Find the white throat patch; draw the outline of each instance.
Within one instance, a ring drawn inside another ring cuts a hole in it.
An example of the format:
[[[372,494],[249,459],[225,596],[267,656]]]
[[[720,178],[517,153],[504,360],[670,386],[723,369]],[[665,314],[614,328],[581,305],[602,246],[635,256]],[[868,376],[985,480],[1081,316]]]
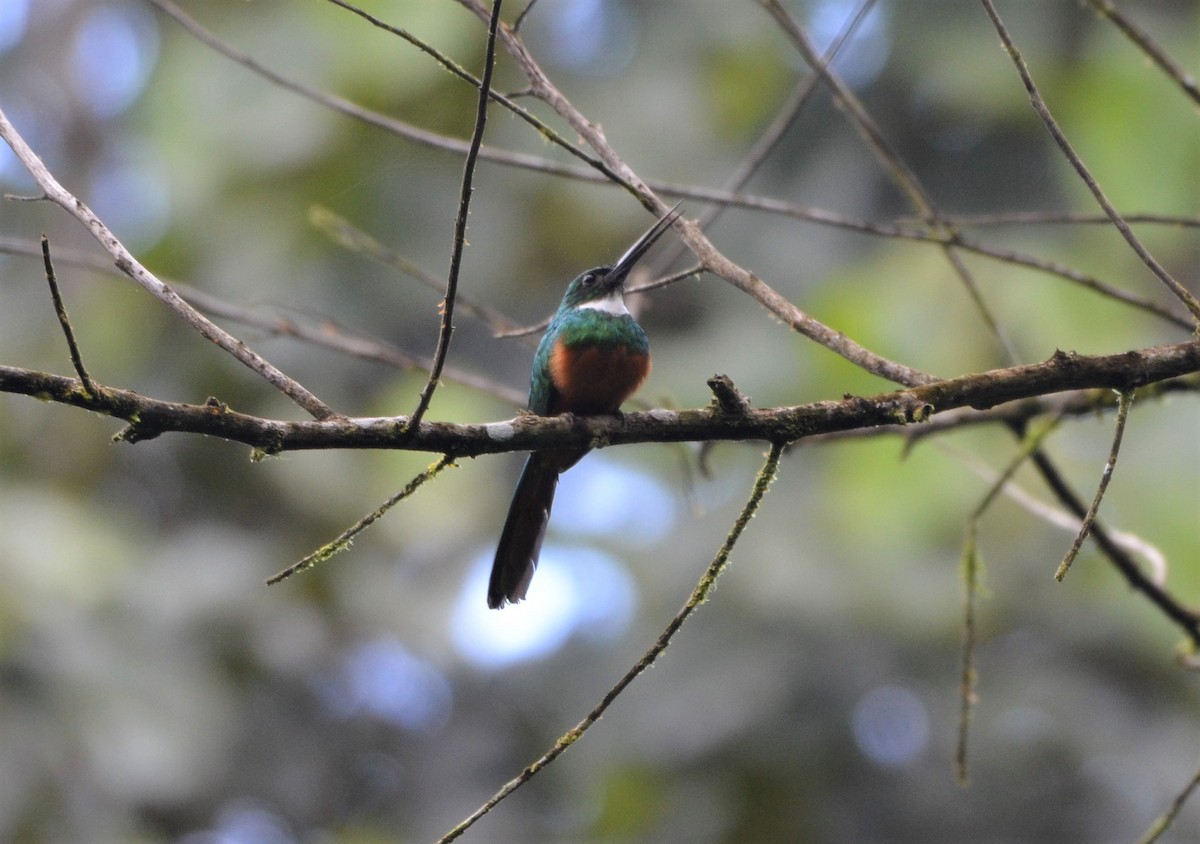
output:
[[[604,298],[579,305],[577,309],[591,309],[601,311],[615,316],[626,315],[630,313],[624,303],[622,295],[620,291],[614,291]]]

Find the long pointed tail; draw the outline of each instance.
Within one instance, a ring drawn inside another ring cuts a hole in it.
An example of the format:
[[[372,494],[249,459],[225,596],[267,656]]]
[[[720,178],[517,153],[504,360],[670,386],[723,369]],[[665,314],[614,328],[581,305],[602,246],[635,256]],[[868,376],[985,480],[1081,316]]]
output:
[[[554,498],[560,472],[552,463],[537,453],[532,453],[528,458],[514,494],[501,536],[492,569],[488,591],[488,606],[493,609],[502,608],[506,602],[516,603],[525,597],[536,566]]]

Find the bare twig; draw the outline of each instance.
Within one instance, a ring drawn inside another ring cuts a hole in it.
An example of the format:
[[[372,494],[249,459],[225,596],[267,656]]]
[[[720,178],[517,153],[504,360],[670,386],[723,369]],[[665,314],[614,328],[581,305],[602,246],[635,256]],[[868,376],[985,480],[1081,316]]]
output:
[[[947,221],[956,226],[1056,225],[1111,225],[1111,221],[1106,215],[1091,213],[1044,211],[1010,211],[981,214],[961,214],[948,217]],[[1124,219],[1129,223],[1190,228],[1200,227],[1200,217],[1180,215],[1148,213],[1124,214]],[[902,218],[896,221],[901,224],[907,222]]]
[[[1062,581],[1092,528],[1101,502],[1115,467],[1129,411],[1133,401],[1133,393],[1121,391],[1114,434],[1109,456],[1104,468],[1095,496],[1082,521],[1079,531],[1055,574],[1055,580]]]
[[[821,77],[819,73],[814,72],[801,79],[762,134],[723,183],[722,189],[730,193],[740,191],[780,142],[813,94]],[[863,0],[821,58],[821,66],[828,66],[875,5],[876,0]],[[667,268],[682,255],[684,247],[681,241],[674,241],[657,257],[654,267]],[[718,219],[728,206],[724,204],[715,204],[703,212],[697,220],[697,226],[706,231]]]
[[[106,251],[113,257],[119,269],[159,299],[194,329],[257,373],[317,419],[326,419],[335,415],[334,411],[309,391],[249,348],[246,344],[229,334],[206,318],[142,265],[136,259],[90,208],[63,187],[0,111],[0,138],[6,141],[42,190],[46,199],[59,206],[85,226]]]
[[[783,448],[781,442],[772,445],[766,461],[756,477],[752,492],[721,547],[701,577],[688,599],[650,648],[608,692],[586,717],[556,741],[552,748],[506,784],[484,804],[439,840],[438,844],[453,841],[513,792],[550,764],[577,741],[599,719],[618,696],[662,655],[681,626],[708,598],[718,578],[725,569],[734,547],[756,512],[769,487],[775,478]]]
[[[961,785],[966,785],[969,779],[968,758],[968,741],[972,712],[977,700],[976,684],[978,679],[974,666],[977,603],[981,588],[981,564],[977,543],[978,526],[984,514],[1020,467],[1040,448],[1043,441],[1056,428],[1061,417],[1057,414],[1026,437],[1018,452],[1003,471],[996,477],[977,507],[968,518],[961,561],[961,568],[964,585],[964,610],[960,681],[960,714],[955,758],[957,779]]]
[[[1155,820],[1145,834],[1139,839],[1138,844],[1155,844],[1160,838],[1171,826],[1191,795],[1200,784],[1200,769],[1198,769],[1180,792],[1176,795],[1167,811]]]
[[[955,243],[964,250],[1005,263],[1021,266],[1060,278],[1090,290],[1103,297],[1112,299],[1158,317],[1190,332],[1194,326],[1186,315],[1111,285],[1056,261],[1046,260],[1014,251],[987,246],[961,236],[956,236]]]
[[[673,225],[706,269],[749,295],[791,328],[869,372],[895,383],[910,385],[929,383],[937,379],[933,376],[879,355],[809,315],[755,275],[732,261],[719,251],[694,223],[682,217]],[[564,119],[597,154],[649,211],[657,215],[664,213],[668,207],[651,190],[644,180],[625,163],[607,141],[599,126],[579,112],[545,74],[519,37],[508,28],[502,27],[498,36],[529,82],[532,94],[542,100]],[[483,20],[487,20],[487,10],[479,0],[456,0]]]
[[[327,1],[356,15],[378,28],[400,37],[431,57],[454,75],[483,91],[482,95],[496,101],[533,127],[543,137],[593,167],[607,179],[621,183],[620,177],[606,167],[604,163],[569,142],[533,114],[516,103],[511,99],[493,90],[483,90],[482,81],[473,76],[432,46],[404,29],[390,24],[345,0],[327,0]]]
[[[253,308],[232,303],[211,294],[169,279],[164,279],[185,301],[204,313],[251,327],[270,336],[287,337],[364,360],[380,363],[399,370],[421,370],[427,373],[432,365],[432,358],[411,353],[399,347],[348,329],[338,324],[332,317],[322,314],[310,315],[319,325],[313,326],[287,317],[259,313]],[[443,370],[443,380],[455,382],[489,394],[510,405],[524,406],[527,393],[473,372],[447,365]],[[77,250],[57,248],[55,258],[59,263],[83,268],[117,277],[126,277],[111,263]],[[0,253],[28,256],[37,255],[37,247],[23,240],[0,237]]]
[[[981,0],[983,6],[999,36],[1025,87],[1033,108],[1048,130],[1057,145],[1098,203],[1132,249],[1157,278],[1185,305],[1196,321],[1200,322],[1200,300],[1169,274],[1144,246],[1104,193],[1097,182],[1066,138],[1050,112],[1035,84],[1024,60],[994,6],[991,0]]]
[[[703,266],[698,265],[693,266],[667,276],[629,288],[627,292],[631,294],[640,293],[672,285],[678,282],[701,275],[705,271]]]
[[[1066,531],[1073,535],[1079,530],[1082,520],[1062,508],[1043,502],[1012,480],[1003,484],[1003,492],[1012,501],[1028,513],[1049,525]],[[1143,537],[1130,532],[1109,528],[1108,533],[1113,542],[1149,566],[1153,581],[1160,587],[1165,585],[1168,572],[1168,563],[1164,552]],[[938,445],[939,450],[952,456],[979,477],[991,484],[996,482],[999,475],[990,469],[984,461],[941,441]],[[1055,418],[1065,419],[1072,411],[1071,406],[1064,402],[1054,412]],[[1111,406],[1116,407],[1117,402],[1115,398]]]
[[[361,253],[402,272],[429,288],[444,294],[445,282],[394,250],[388,247],[323,206],[313,206],[309,212],[309,219],[313,226],[349,250]],[[519,330],[521,326],[518,322],[498,310],[459,293],[456,297],[457,306],[486,324],[496,336]]]
[[[197,40],[227,58],[276,85],[341,114],[430,148],[465,155],[470,145],[468,141],[435,133],[360,106],[343,98],[328,94],[288,78],[233,48],[204,28],[169,0],[147,0],[175,20]],[[560,145],[588,163],[589,167],[574,167],[531,155],[481,146],[479,152],[480,158],[509,166],[584,180],[604,183],[609,181],[602,164],[563,140]],[[537,128],[551,138],[559,137],[542,124],[537,124]],[[477,85],[475,78],[464,72],[468,80]],[[493,96],[506,102],[493,90]]]
[[[1096,519],[1092,523],[1090,535],[1099,548],[1125,578],[1133,589],[1142,593],[1170,619],[1184,630],[1193,644],[1200,645],[1200,614],[1179,601],[1145,573],[1122,544],[1114,540],[1100,520]],[[1068,484],[1054,465],[1042,451],[1032,456],[1032,462],[1048,486],[1066,508],[1082,520],[1087,515],[1087,507]]]
[[[519,13],[511,27],[514,32],[518,32],[526,18],[533,9],[537,2],[537,0],[528,0],[528,1],[524,9]]]
[[[650,179],[644,185],[656,193],[675,198],[776,213],[815,223],[873,235],[942,244],[952,243],[964,249],[1012,263],[1022,263],[1073,281],[1089,277],[1061,265],[969,242],[956,233],[909,229],[855,220],[823,209],[809,208],[775,199]],[[469,150],[468,142],[419,128],[304,85],[279,74],[221,41],[167,0],[147,0],[175,19],[200,42],[279,86],[337,112],[431,148],[462,155]],[[545,124],[535,123],[537,130],[588,163],[588,167],[565,165],[536,156],[481,146],[478,157],[503,165],[596,184],[629,186],[611,176],[607,165],[561,140]],[[816,321],[806,322],[796,309],[771,296],[769,289],[760,288],[761,280],[747,281],[743,279],[731,283],[749,283],[757,299],[795,329],[826,345],[837,340],[821,330]],[[1190,329],[1192,324],[1158,306],[1096,280],[1094,289]],[[1031,211],[1027,214],[1000,215],[996,222],[1093,222],[1089,218],[1073,219],[1071,215],[1046,215]],[[1177,225],[1200,225],[1200,219],[1141,215],[1126,216],[1129,222],[1150,222]],[[390,26],[343,3],[342,5],[385,28]],[[988,218],[967,218],[968,225],[992,224]],[[475,78],[450,62],[465,80],[477,85]],[[507,107],[512,103],[492,91],[492,96]],[[951,226],[958,225],[959,219],[947,217],[942,221]],[[867,369],[874,363],[869,354],[863,357]],[[880,364],[880,372],[888,371],[887,364]],[[519,332],[506,332],[505,336],[519,336]]]
[[[297,562],[272,576],[265,581],[267,585],[274,585],[298,573],[313,567],[350,547],[354,538],[380,518],[389,510],[402,500],[410,496],[426,482],[432,479],[448,466],[453,465],[453,458],[447,455],[416,476],[400,491],[386,500],[382,505],[361,519],[333,540]]]
[[[955,247],[957,234],[947,222],[916,175],[885,137],[860,100],[821,59],[810,39],[791,13],[777,0],[759,0],[765,9],[772,15],[806,62],[826,83],[838,108],[845,113],[891,180],[901,190],[936,237],[948,262],[965,289],[987,327],[1011,363],[1019,359],[1015,350],[986,301],[972,273]]]
[[[52,262],[48,238],[44,233],[41,237],[41,248],[43,256],[45,272],[55,311],[67,343],[71,362],[85,390],[91,395],[96,396],[95,388],[83,364],[81,354],[57,282],[55,271]]]
[[[491,81],[494,64],[496,33],[503,0],[493,0],[487,36],[484,67],[480,82],[478,103],[471,143],[464,165],[458,211],[455,223],[452,252],[445,294],[442,304],[442,319],[433,361],[427,382],[420,395],[419,401],[408,422],[408,427],[415,429],[421,422],[439,382],[448,352],[454,328],[453,320],[461,262],[473,185],[475,167],[486,124]]]
[[[1110,21],[1134,44],[1141,50],[1196,103],[1200,105],[1200,86],[1194,76],[1186,72],[1163,50],[1152,37],[1122,14],[1111,0],[1086,0],[1099,16]]]

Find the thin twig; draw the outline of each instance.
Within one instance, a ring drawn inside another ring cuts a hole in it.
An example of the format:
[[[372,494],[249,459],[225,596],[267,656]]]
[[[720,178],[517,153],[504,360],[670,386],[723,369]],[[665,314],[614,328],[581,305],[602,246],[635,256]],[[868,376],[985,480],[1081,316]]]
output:
[[[44,233],[41,237],[41,248],[43,256],[45,272],[56,314],[68,345],[70,360],[85,390],[94,397],[99,396],[93,383],[83,364],[81,355],[57,281],[53,265],[47,236]]]
[[[867,371],[887,380],[910,386],[933,382],[935,376],[883,357],[809,315],[761,279],[720,252],[696,225],[682,216],[675,224],[675,229],[706,269],[753,298],[788,326]],[[520,38],[509,29],[502,28],[499,35],[507,50],[529,82],[531,92],[559,114],[619,177],[619,182],[635,194],[644,207],[657,215],[667,211],[667,206],[619,156],[608,142],[599,126],[579,112],[546,75]],[[460,4],[486,21],[487,11],[480,0],[456,0]]]
[[[1084,274],[1036,259],[1021,260],[1016,254],[969,243],[954,234],[908,229],[856,220],[823,209],[809,208],[769,198],[650,179],[643,184],[656,193],[675,198],[783,214],[798,219],[866,234],[939,244],[954,243],[964,249],[1013,263],[1024,263],[1073,281]],[[304,85],[271,70],[219,40],[167,0],[148,0],[174,19],[202,43],[275,84],[330,109],[425,146],[454,154],[465,154],[469,147],[467,142],[419,128]],[[479,157],[498,164],[595,184],[618,185],[628,190],[629,185],[610,177],[607,165],[565,142],[543,124],[534,124],[538,131],[589,164],[588,168],[568,165],[532,155],[480,146]],[[748,290],[794,329],[830,348],[838,335],[822,332],[819,323],[805,321],[794,307],[788,308],[747,274],[747,279],[735,278],[731,283]],[[1071,219],[1072,215],[1045,215],[1030,211],[1023,220],[1021,214],[997,215],[996,224],[1011,222],[1094,222],[1091,218]],[[1112,296],[1190,329],[1192,324],[1156,305],[1119,291]],[[1200,219],[1154,215],[1130,215],[1127,221],[1192,226],[1200,226]],[[877,374],[888,371],[888,366],[865,355],[856,361],[854,346],[847,340],[848,358]],[[966,225],[993,224],[986,218],[966,218]],[[958,225],[961,218],[946,217],[942,221],[951,226]],[[450,62],[473,85],[478,81]],[[1097,281],[1095,290],[1117,290]],[[492,91],[492,96],[508,107],[511,103]]]
[[[514,32],[519,32],[520,29],[524,21],[536,4],[538,0],[528,0],[527,4],[523,10],[519,13],[511,27]]]
[[[1092,528],[1100,505],[1115,467],[1129,411],[1133,401],[1133,392],[1122,391],[1120,395],[1114,433],[1109,456],[1105,466],[1093,500],[1083,519],[1080,529],[1055,574],[1055,579],[1061,582],[1065,576]]]
[[[173,19],[197,40],[230,60],[284,89],[346,116],[428,147],[461,155],[469,150],[469,142],[420,128],[303,84],[274,71],[216,37],[169,0],[147,0]],[[574,167],[536,156],[481,146],[479,153],[481,158],[508,166],[601,183],[610,183],[604,164],[568,142],[535,117],[493,90],[492,97],[532,124],[542,135],[590,166]],[[443,66],[478,88],[478,80],[436,51],[431,52],[437,60],[445,59]],[[344,8],[367,17],[371,21],[377,20],[354,8],[344,4]],[[429,53],[432,49],[417,39],[420,45]],[[410,35],[398,29],[395,34]]]
[[[400,37],[427,54],[453,74],[481,91],[482,95],[496,101],[533,127],[541,136],[593,167],[607,179],[621,183],[620,177],[602,162],[569,142],[533,114],[507,97],[491,89],[483,90],[482,79],[476,78],[431,45],[404,29],[390,24],[345,0],[326,0],[360,17],[378,28]]]
[[[433,362],[428,379],[408,423],[408,428],[414,430],[419,426],[436,390],[445,363],[454,329],[453,320],[461,262],[473,185],[475,167],[486,124],[494,61],[496,36],[502,0],[494,0],[488,28],[484,65],[480,83],[478,103],[471,145],[465,160],[460,193],[459,207],[455,223],[452,251],[445,296],[442,303],[442,318]]]
[[[821,75],[814,71],[801,79],[766,129],[722,184],[722,189],[732,194],[740,191],[776,147],[793,124],[815,91]],[[822,67],[828,66],[834,59],[875,5],[876,0],[863,0],[821,58]],[[682,254],[685,248],[681,241],[675,240],[660,255],[653,266],[659,268],[670,267]],[[708,230],[727,208],[725,204],[715,204],[707,209],[697,218],[697,225],[703,230]]]
[[[1105,214],[1073,212],[1039,211],[1011,211],[974,214],[957,214],[947,218],[947,222],[957,226],[969,227],[980,226],[1036,225],[1111,225],[1111,221]],[[1193,216],[1151,213],[1124,214],[1124,219],[1130,223],[1191,228],[1200,228],[1200,217]],[[907,222],[903,217],[895,221],[900,224]]]
[[[1098,295],[1109,298],[1158,317],[1190,332],[1194,325],[1185,314],[1177,313],[1169,308],[1106,283],[1092,276],[1055,261],[1046,260],[1011,250],[991,247],[960,236],[954,241],[964,250],[1001,262],[1025,267],[1060,278],[1090,290]]]
[[[1011,481],[1003,485],[1003,492],[1011,501],[1031,515],[1051,526],[1069,532],[1072,536],[1079,530],[1082,520],[1063,509],[1043,502],[1015,482]],[[1163,551],[1143,537],[1130,532],[1109,528],[1108,533],[1111,540],[1150,568],[1150,576],[1159,587],[1165,585],[1168,572],[1168,561]],[[940,441],[937,446],[939,450],[950,455],[979,477],[989,483],[994,483],[998,476],[982,460]],[[1070,406],[1063,404],[1055,412],[1056,418],[1065,418],[1071,414]],[[1116,408],[1117,402],[1115,398],[1111,406]]]
[[[63,187],[0,110],[0,138],[6,141],[42,190],[46,199],[59,206],[85,226],[93,236],[114,259],[118,268],[165,304],[195,330],[260,375],[315,418],[326,419],[337,414],[311,392],[253,351],[247,345],[207,319],[143,266],[89,207]]]
[[[349,329],[339,324],[333,317],[320,313],[308,314],[318,325],[312,326],[287,317],[258,313],[251,307],[234,304],[209,293],[169,279],[163,280],[185,300],[201,312],[254,328],[269,336],[287,337],[364,360],[380,363],[399,370],[420,370],[427,373],[432,365],[432,358],[412,353],[394,345]],[[447,365],[442,372],[443,381],[452,381],[488,394],[510,405],[523,407],[528,393],[476,373]],[[112,263],[78,250],[58,248],[55,254],[56,262],[122,278],[126,277]],[[36,246],[24,240],[0,236],[0,253],[35,257],[38,251]]]
[[[1091,5],[1098,15],[1110,21],[1134,44],[1141,50],[1196,103],[1200,105],[1200,88],[1195,77],[1185,71],[1155,42],[1151,36],[1119,12],[1111,0],[1085,0]]]
[[[977,702],[976,686],[978,678],[974,666],[974,657],[977,633],[976,622],[977,601],[981,588],[980,584],[982,567],[977,546],[977,530],[982,517],[1019,468],[1040,448],[1043,441],[1057,426],[1062,414],[1057,414],[1027,437],[1010,463],[995,479],[978,505],[968,518],[961,560],[961,569],[964,588],[964,608],[960,682],[960,713],[955,758],[957,779],[961,785],[967,785],[969,779],[968,758],[968,738],[973,709]]]
[[[1138,844],[1155,844],[1160,838],[1171,826],[1191,795],[1200,784],[1200,769],[1198,769],[1180,793],[1176,795],[1167,811],[1153,822],[1148,830],[1139,840]]]
[[[1142,593],[1170,619],[1184,630],[1194,645],[1200,646],[1200,615],[1189,606],[1183,604],[1145,573],[1125,548],[1111,537],[1108,530],[1097,518],[1091,526],[1090,536],[1105,555],[1125,578],[1132,589]],[[1086,516],[1087,508],[1056,467],[1044,453],[1040,452],[1032,456],[1032,462],[1047,485],[1065,507],[1081,520]]]
[[[1144,246],[1104,193],[1097,182],[1066,138],[1050,112],[1035,84],[1025,62],[991,0],[981,0],[983,6],[999,36],[1025,87],[1032,106],[1062,152],[1098,203],[1135,253],[1159,280],[1185,305],[1196,321],[1200,322],[1200,300],[1169,274]]]
[[[701,275],[705,270],[702,265],[697,264],[667,276],[639,285],[628,287],[627,294],[636,294],[672,285],[681,281]]]
[[[478,809],[438,840],[438,844],[453,841],[514,791],[522,786],[575,743],[595,723],[622,692],[660,657],[684,622],[708,599],[718,578],[727,566],[733,548],[756,512],[766,492],[776,476],[784,445],[777,443],[772,445],[766,461],[756,477],[752,492],[718,552],[703,574],[686,602],[658,637],[654,644],[604,696],[592,711],[574,727],[556,741],[552,748],[506,784]]]
[[[349,250],[360,253],[404,273],[427,287],[441,293],[445,292],[445,282],[396,251],[386,246],[348,221],[322,206],[312,206],[309,212],[310,223],[321,232]],[[517,321],[496,309],[459,293],[456,298],[457,305],[462,311],[475,317],[489,327],[496,336],[522,328]]]
[[[814,44],[792,14],[777,0],[759,0],[765,9],[773,16],[806,62],[825,82],[830,89],[836,106],[846,115],[890,179],[908,199],[941,245],[943,253],[974,304],[977,311],[1010,363],[1015,363],[1019,357],[984,297],[974,276],[955,247],[957,233],[947,222],[914,172],[889,142],[857,96],[828,66],[823,65]]]
[[[354,538],[380,518],[400,501],[410,496],[426,482],[435,477],[448,466],[453,465],[454,458],[446,454],[438,461],[416,476],[402,489],[369,514],[361,519],[333,540],[297,562],[272,576],[265,581],[267,585],[274,585],[298,573],[313,567],[350,547]]]

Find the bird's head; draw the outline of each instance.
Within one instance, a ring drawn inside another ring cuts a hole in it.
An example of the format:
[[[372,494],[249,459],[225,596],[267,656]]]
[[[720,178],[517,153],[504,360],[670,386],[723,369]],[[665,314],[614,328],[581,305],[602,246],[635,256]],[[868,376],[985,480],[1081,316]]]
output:
[[[595,267],[580,274],[570,283],[559,308],[561,312],[583,307],[594,308],[612,313],[626,313],[623,302],[624,285],[632,269],[653,244],[680,215],[678,204],[657,220],[613,265]]]

